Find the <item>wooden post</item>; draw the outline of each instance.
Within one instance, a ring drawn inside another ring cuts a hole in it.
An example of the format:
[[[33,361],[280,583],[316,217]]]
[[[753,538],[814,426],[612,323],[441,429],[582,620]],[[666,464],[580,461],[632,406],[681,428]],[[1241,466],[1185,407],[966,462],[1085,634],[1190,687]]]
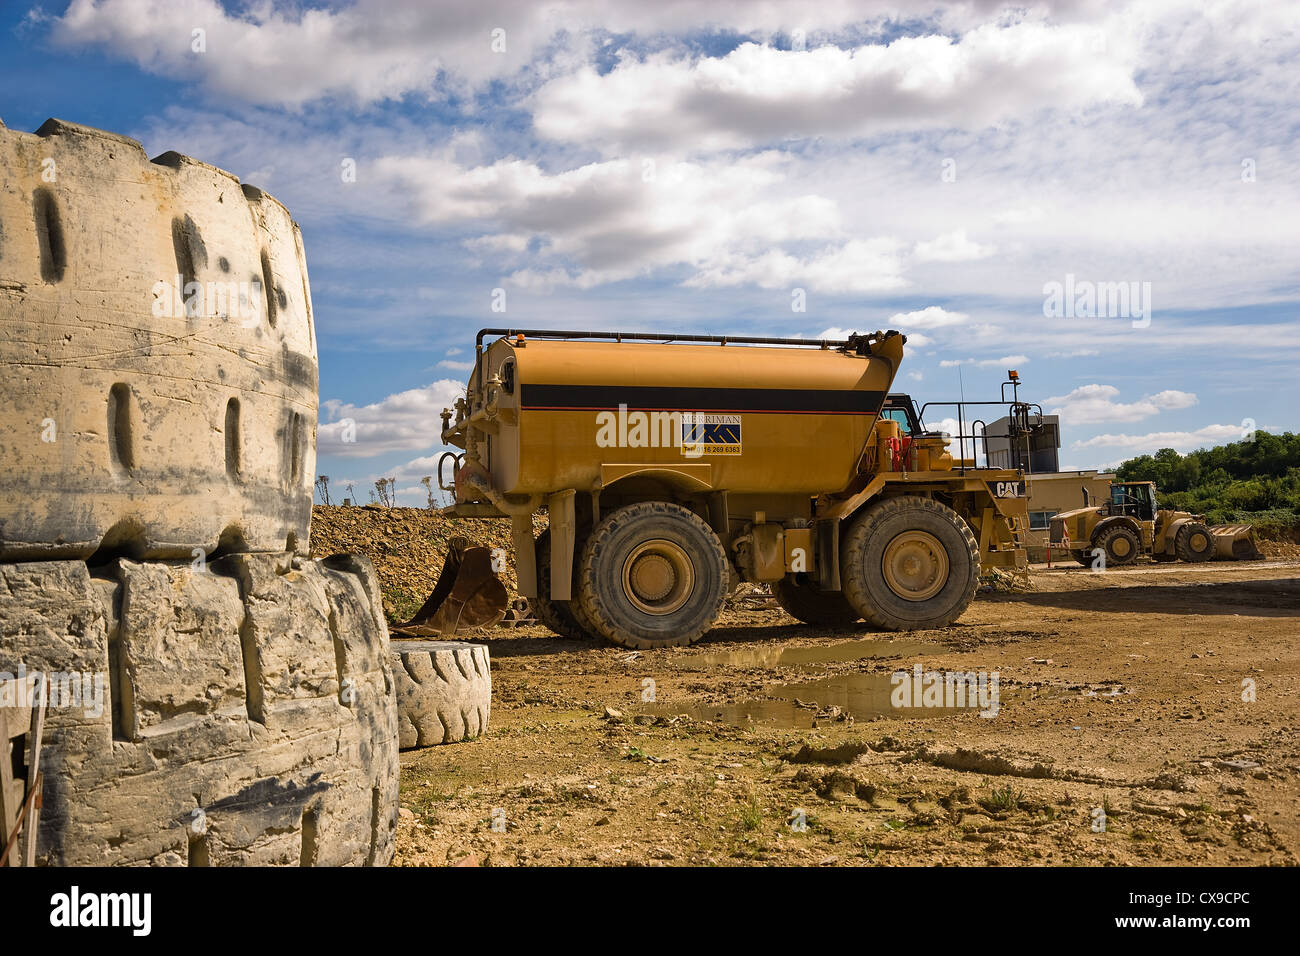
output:
[[[34,866],[37,846],[37,826],[43,780],[39,769],[46,703],[45,674],[35,673],[23,679],[0,682],[9,686],[0,689],[0,697],[16,700],[17,706],[0,708],[0,838],[3,842],[0,852],[0,866]],[[13,768],[20,763],[25,769],[24,776],[16,777]]]

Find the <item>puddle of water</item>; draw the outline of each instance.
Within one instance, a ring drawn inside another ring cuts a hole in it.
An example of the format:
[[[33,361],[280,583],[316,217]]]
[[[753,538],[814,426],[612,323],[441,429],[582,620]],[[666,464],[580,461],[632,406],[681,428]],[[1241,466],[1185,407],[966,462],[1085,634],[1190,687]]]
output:
[[[691,670],[705,670],[719,666],[738,666],[767,668],[781,666],[799,666],[944,652],[950,650],[941,645],[912,640],[867,640],[848,641],[830,645],[796,646],[781,644],[765,644],[710,651],[690,656],[681,662]]]
[[[853,673],[799,683],[774,684],[764,688],[765,697],[718,704],[657,704],[646,710],[649,714],[668,717],[685,714],[696,720],[717,721],[742,726],[752,721],[788,728],[810,728],[815,717],[833,707],[859,721],[879,716],[909,718],[933,718],[962,713],[978,713],[978,706],[915,706],[895,707],[892,702],[895,686],[890,673]],[[801,703],[818,705],[814,707],[799,706]],[[1006,696],[1000,689],[999,700]],[[822,717],[822,722],[834,718]]]

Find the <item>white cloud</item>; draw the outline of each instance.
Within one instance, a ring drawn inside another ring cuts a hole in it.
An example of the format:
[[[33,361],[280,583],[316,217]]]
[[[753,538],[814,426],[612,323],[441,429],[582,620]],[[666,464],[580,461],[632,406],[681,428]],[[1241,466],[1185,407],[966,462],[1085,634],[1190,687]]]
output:
[[[857,239],[827,247],[806,257],[801,257],[779,250],[772,250],[756,255],[735,254],[702,263],[698,273],[686,282],[686,286],[717,287],[752,285],[769,289],[782,289],[806,285],[817,291],[831,293],[854,292],[881,292],[901,288],[907,284],[901,274],[903,266],[897,240],[883,238]]]
[[[438,365],[449,369],[466,372],[473,370],[475,366],[475,362],[465,362],[446,359],[439,361]]]
[[[534,85],[590,62],[598,44],[609,34],[670,35],[710,29],[763,37],[797,28],[815,36],[881,17],[912,13],[902,0],[824,0],[814,3],[754,3],[750,0],[713,0],[706,10],[687,0],[646,3],[624,0],[570,0],[552,5],[525,0],[486,0],[457,4],[386,0],[355,0],[331,10],[326,5],[250,0],[227,9],[215,0],[73,0],[54,26],[54,40],[67,46],[95,46],[132,61],[147,71],[202,83],[216,95],[252,103],[297,106],[325,97],[345,98],[363,105],[413,94],[427,98],[476,89],[495,79]],[[207,53],[191,51],[191,30],[205,29]],[[959,28],[972,20],[961,8],[941,18]],[[29,12],[25,28],[48,19]]]
[[[884,130],[950,128],[974,130],[1015,118],[1027,118],[1045,107],[1075,109],[1100,103],[1140,105],[1143,99],[1133,80],[1134,52],[1118,42],[1101,57],[1092,49],[1098,35],[1096,27],[1024,20],[983,24],[955,39],[939,34],[901,37],[886,44],[866,44],[850,50],[828,45],[799,51],[745,42],[724,56],[687,58],[669,50],[639,59],[628,55],[608,73],[587,67],[549,81],[537,93],[533,103],[536,130],[549,139],[596,144],[608,150],[662,149],[668,143],[687,150],[731,149],[776,142],[791,137],[823,136],[857,138]]]
[[[889,320],[889,327],[898,329],[905,332],[911,329],[934,329],[960,325],[966,322],[969,316],[962,312],[946,310],[938,306],[930,306],[923,309],[902,313],[895,313]]]
[[[994,246],[981,245],[967,238],[966,230],[958,230],[940,236],[933,240],[918,242],[913,253],[918,262],[935,262],[950,263],[974,261],[991,256],[996,250]]]
[[[993,359],[980,359],[968,358],[952,360],[944,360],[940,362],[940,366],[946,368],[967,365],[972,365],[978,367],[992,367],[1001,366],[1009,368],[1027,364],[1030,360],[1026,355],[1009,355]]]
[[[1241,438],[1242,428],[1240,424],[1212,424],[1193,431],[1167,431],[1142,434],[1108,433],[1073,442],[1070,448],[1077,449],[1099,447],[1116,447],[1125,448],[1134,455],[1151,452],[1167,447],[1184,452]]]
[[[1090,384],[1073,389],[1068,395],[1048,397],[1043,403],[1053,414],[1061,416],[1063,423],[1074,425],[1107,422],[1128,422],[1151,416],[1161,411],[1188,408],[1198,403],[1196,394],[1177,390],[1165,390],[1130,403],[1116,401],[1120,393],[1119,389],[1111,385]]]
[[[594,163],[552,174],[534,163],[511,158],[482,166],[463,166],[446,153],[431,156],[388,156],[374,162],[373,174],[406,199],[422,222],[436,226],[467,222],[499,231],[474,241],[476,249],[493,251],[529,264],[509,275],[515,285],[542,290],[568,285],[585,288],[642,275],[661,268],[684,265],[696,270],[685,284],[702,287],[753,284],[770,289],[803,283],[824,292],[882,290],[901,287],[903,263],[898,242],[887,238],[845,240],[837,205],[824,197],[792,191],[784,183],[787,158],[772,152],[733,161],[640,163],[625,159]],[[800,258],[775,247],[784,243],[834,239],[819,251]],[[525,252],[531,239],[541,243],[538,252]]]
[[[1080,348],[1078,349],[1047,352],[1044,357],[1051,358],[1068,358],[1089,357],[1099,355],[1099,350],[1092,348]]]
[[[464,393],[464,385],[446,378],[425,387],[395,393],[375,403],[359,406],[333,399],[321,402],[321,406],[331,421],[318,425],[317,440],[319,454],[345,458],[367,458],[395,451],[425,449],[440,444],[441,421],[439,416],[444,407],[451,407]],[[353,431],[356,440],[347,440]]]

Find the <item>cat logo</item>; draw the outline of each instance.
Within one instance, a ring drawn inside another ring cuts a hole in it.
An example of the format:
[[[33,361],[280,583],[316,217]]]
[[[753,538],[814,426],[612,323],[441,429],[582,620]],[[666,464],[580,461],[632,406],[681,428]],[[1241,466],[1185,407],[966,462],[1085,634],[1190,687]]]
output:
[[[990,481],[986,482],[993,497],[998,498],[1026,498],[1026,483],[1023,479],[1018,481]]]

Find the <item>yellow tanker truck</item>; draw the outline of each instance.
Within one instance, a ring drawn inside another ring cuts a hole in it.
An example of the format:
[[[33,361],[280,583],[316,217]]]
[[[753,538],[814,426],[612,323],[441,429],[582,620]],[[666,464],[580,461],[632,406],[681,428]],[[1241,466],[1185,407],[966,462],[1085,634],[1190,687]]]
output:
[[[1025,568],[1022,536],[1027,528],[1025,484],[1020,470],[975,468],[973,458],[951,456],[946,435],[925,431],[912,400],[888,393],[903,356],[904,335],[890,330],[833,341],[745,337],[486,329],[477,336],[475,366],[464,398],[443,412],[443,443],[460,449],[440,460],[439,484],[455,496],[449,516],[510,518],[519,589],[541,622],[563,635],[597,636],[635,649],[690,644],[709,631],[736,581],[769,582],[781,607],[808,624],[841,626],[860,621],[895,630],[943,627],[960,617],[975,593],[982,567]],[[545,509],[550,527],[535,540],[533,518]],[[456,606],[465,605],[475,586],[463,583]],[[437,611],[433,598],[413,623]]]

